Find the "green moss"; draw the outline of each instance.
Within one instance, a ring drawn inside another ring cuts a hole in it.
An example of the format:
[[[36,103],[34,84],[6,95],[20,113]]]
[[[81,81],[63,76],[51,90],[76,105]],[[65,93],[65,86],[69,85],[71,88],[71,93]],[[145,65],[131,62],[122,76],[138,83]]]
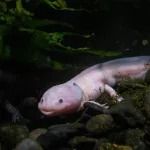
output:
[[[143,110],[144,108],[144,101],[145,97],[144,96],[148,88],[148,86],[144,81],[139,79],[134,79],[126,78],[122,80],[119,84],[119,86],[117,90],[120,94],[123,97],[127,100],[130,100],[136,104],[139,108]]]

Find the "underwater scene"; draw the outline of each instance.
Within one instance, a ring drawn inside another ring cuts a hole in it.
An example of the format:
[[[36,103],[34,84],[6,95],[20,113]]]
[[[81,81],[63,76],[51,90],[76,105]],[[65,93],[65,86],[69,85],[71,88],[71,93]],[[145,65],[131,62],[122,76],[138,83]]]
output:
[[[0,3],[0,150],[150,150],[150,48],[149,44],[150,36],[150,0],[1,0]]]

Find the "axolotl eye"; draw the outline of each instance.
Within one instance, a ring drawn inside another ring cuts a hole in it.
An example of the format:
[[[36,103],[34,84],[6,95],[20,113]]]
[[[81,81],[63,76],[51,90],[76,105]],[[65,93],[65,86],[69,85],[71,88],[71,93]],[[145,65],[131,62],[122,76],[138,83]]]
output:
[[[59,103],[63,103],[63,99],[59,99]]]

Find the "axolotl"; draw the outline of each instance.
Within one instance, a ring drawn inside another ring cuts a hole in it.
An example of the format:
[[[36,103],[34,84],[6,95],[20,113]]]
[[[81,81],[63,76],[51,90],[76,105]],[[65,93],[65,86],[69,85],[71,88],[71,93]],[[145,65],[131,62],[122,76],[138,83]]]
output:
[[[147,71],[149,70],[150,66],[150,56],[139,56],[135,57],[132,57],[116,59],[117,60],[111,60],[107,62],[97,64],[83,71],[79,74],[70,80],[62,84],[57,85],[52,87],[45,92],[42,97],[38,105],[39,110],[45,115],[52,116],[59,116],[70,113],[73,113],[82,109],[83,109],[83,104],[88,101],[91,101],[95,102],[95,101],[102,93],[106,92],[113,98],[117,98],[118,101],[122,100],[122,99],[113,88],[120,81],[124,78],[126,77],[130,77],[132,79],[144,79]],[[105,105],[100,105],[105,107]]]

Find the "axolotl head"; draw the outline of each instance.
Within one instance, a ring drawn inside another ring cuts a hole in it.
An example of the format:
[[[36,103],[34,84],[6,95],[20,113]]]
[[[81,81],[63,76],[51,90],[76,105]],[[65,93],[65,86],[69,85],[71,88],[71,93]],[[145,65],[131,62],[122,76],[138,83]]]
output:
[[[66,114],[76,112],[79,107],[80,106],[83,94],[82,89],[75,83],[71,83],[73,84],[62,84],[54,86],[47,90],[43,95],[38,105],[38,107],[43,114],[49,116],[57,116]]]

